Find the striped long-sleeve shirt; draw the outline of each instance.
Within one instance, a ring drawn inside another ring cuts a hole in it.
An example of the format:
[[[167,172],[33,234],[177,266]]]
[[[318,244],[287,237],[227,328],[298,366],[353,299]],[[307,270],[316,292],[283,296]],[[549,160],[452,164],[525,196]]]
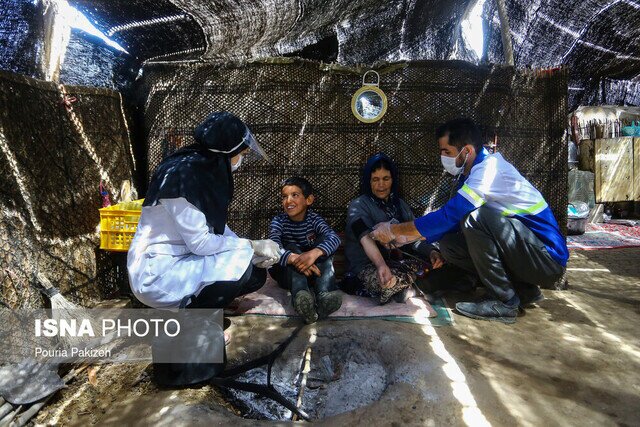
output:
[[[337,235],[320,215],[310,210],[308,210],[303,220],[298,222],[292,221],[285,212],[274,217],[270,225],[269,238],[274,241],[283,249],[288,245],[295,244],[304,252],[316,248],[320,249],[328,256],[334,255],[340,244],[340,239]],[[286,266],[291,251],[285,250],[282,255],[279,262],[281,266]]]

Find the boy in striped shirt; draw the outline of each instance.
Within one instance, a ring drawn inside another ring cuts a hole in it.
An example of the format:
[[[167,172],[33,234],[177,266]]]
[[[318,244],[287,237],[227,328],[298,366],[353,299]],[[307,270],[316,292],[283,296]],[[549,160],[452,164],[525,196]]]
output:
[[[270,225],[269,238],[277,243],[283,252],[278,264],[275,265],[268,271],[280,286],[291,291],[293,306],[297,313],[302,316],[306,323],[312,323],[327,316],[340,308],[342,301],[340,292],[336,290],[333,263],[333,256],[340,243],[340,239],[321,216],[308,208],[314,203],[313,187],[305,178],[293,177],[284,181],[281,191],[283,208],[285,212],[274,217]],[[310,288],[312,284],[315,298]]]

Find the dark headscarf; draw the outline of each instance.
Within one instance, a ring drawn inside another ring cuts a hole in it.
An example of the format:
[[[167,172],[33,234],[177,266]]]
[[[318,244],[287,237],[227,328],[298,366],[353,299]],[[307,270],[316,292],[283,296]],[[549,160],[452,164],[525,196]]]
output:
[[[405,221],[400,204],[399,183],[399,176],[397,168],[392,159],[384,153],[380,152],[369,158],[363,169],[361,180],[361,194],[367,195],[386,213],[389,220],[394,218],[401,222]],[[379,169],[381,161],[383,169],[387,169],[391,172],[392,182],[391,193],[387,201],[381,199],[375,196],[371,189],[371,176],[375,169]]]
[[[195,143],[179,150],[165,158],[157,167],[151,180],[143,206],[156,206],[160,199],[184,198],[204,214],[208,225],[217,234],[222,234],[227,220],[228,208],[233,196],[233,182],[230,159],[244,150],[248,148],[246,136],[250,130],[239,118],[228,112],[211,113],[194,131]]]

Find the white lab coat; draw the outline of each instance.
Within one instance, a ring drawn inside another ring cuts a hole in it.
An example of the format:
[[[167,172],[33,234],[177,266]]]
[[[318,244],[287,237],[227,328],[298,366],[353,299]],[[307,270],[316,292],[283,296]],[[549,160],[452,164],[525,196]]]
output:
[[[128,253],[127,264],[131,289],[136,297],[143,303],[151,307],[169,309],[178,308],[185,296],[198,295],[204,287],[218,281],[234,281],[240,279],[252,260],[253,252],[249,240],[240,238],[226,225],[223,235],[214,234],[209,228],[204,214],[184,198],[163,199],[155,206],[143,207],[139,223]]]

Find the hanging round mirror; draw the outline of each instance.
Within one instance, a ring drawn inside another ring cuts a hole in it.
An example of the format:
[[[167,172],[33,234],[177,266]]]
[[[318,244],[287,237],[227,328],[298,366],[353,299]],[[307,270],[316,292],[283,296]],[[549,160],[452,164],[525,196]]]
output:
[[[380,79],[379,75],[376,71],[370,70],[363,75],[363,86],[353,95],[351,105],[353,113],[358,120],[365,123],[372,123],[381,119],[387,111],[387,99],[385,94],[379,87],[379,83]],[[367,75],[371,73],[376,77],[376,83],[366,83]]]

